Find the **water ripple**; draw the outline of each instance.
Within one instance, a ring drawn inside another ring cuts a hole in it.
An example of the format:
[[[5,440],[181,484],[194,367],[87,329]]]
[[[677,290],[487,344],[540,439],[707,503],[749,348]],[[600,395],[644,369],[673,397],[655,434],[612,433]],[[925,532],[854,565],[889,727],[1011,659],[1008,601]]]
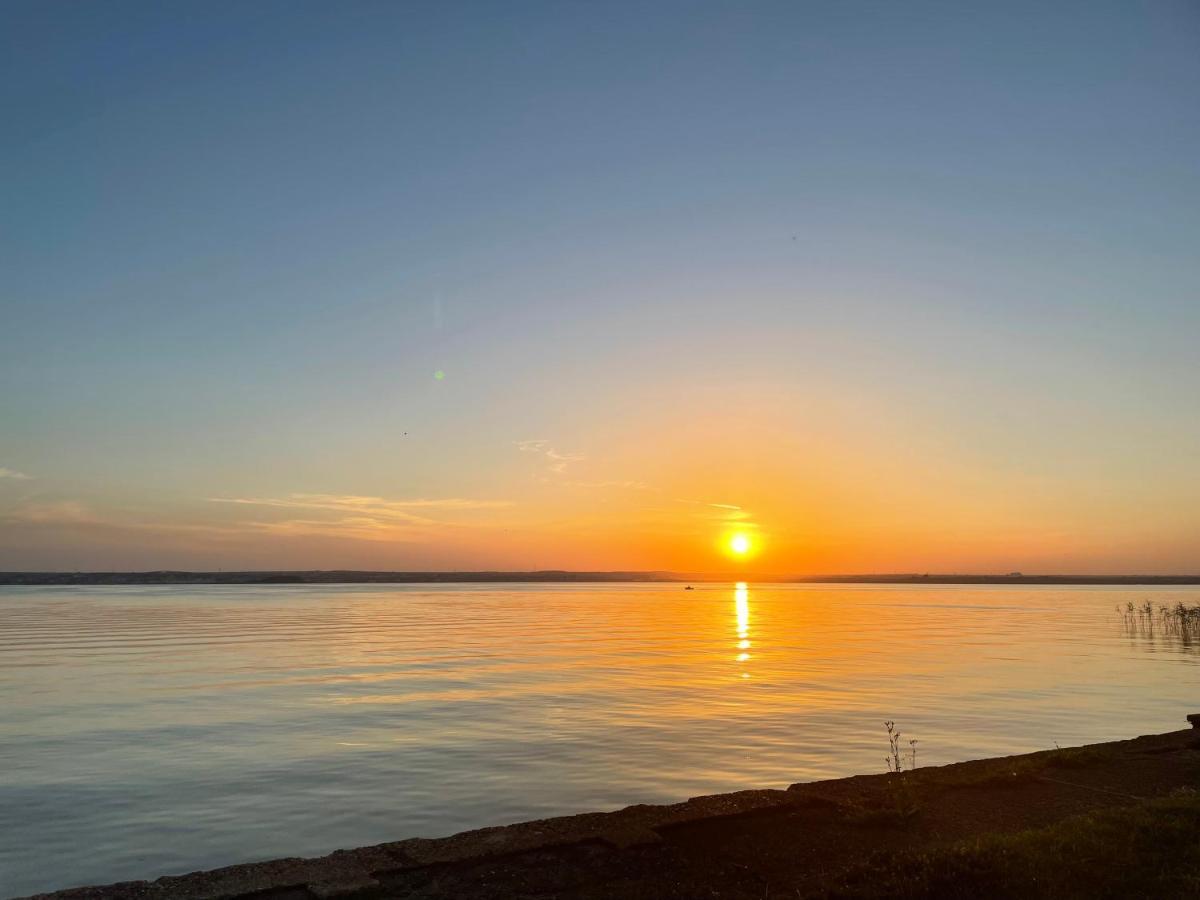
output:
[[[924,765],[1176,729],[1197,696],[1197,647],[1122,631],[1114,605],[1199,601],[1197,588],[1149,589],[954,586],[704,586],[686,594],[676,585],[331,586],[70,587],[0,589],[0,896],[178,872],[276,856],[318,854],[345,847],[536,817],[880,770],[886,718],[919,740]]]

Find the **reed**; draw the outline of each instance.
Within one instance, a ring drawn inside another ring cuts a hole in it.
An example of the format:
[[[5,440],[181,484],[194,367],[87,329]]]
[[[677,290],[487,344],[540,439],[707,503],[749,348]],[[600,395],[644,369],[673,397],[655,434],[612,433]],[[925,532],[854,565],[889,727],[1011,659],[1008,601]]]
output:
[[[1140,604],[1128,602],[1125,607],[1116,607],[1128,633],[1151,638],[1157,635],[1174,639],[1185,645],[1200,641],[1200,604],[1189,606],[1180,601],[1173,605],[1160,604],[1156,607],[1152,602],[1147,600]]]

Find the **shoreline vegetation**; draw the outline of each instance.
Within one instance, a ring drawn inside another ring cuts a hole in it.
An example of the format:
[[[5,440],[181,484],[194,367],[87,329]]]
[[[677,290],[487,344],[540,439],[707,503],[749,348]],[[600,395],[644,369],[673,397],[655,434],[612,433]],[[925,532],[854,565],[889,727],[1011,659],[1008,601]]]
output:
[[[1088,746],[793,785],[786,790],[755,790],[696,798],[669,806],[636,805],[615,812],[585,814],[476,830],[440,839],[413,839],[334,853],[318,859],[283,859],[159,879],[71,889],[37,896],[57,900],[239,900],[316,900],[320,898],[584,898],[808,898],[1170,898],[1200,896],[1200,716],[1189,716],[1193,729]]]
[[[271,584],[499,583],[724,583],[749,580],[757,584],[887,584],[939,585],[1114,585],[1147,586],[1200,585],[1200,575],[1124,575],[1110,576],[1044,575],[939,574],[921,573],[800,576],[736,573],[680,573],[664,571],[580,571],[551,570],[527,571],[405,571],[309,570],[216,571],[163,571],[133,572],[0,572],[0,585],[22,585]]]

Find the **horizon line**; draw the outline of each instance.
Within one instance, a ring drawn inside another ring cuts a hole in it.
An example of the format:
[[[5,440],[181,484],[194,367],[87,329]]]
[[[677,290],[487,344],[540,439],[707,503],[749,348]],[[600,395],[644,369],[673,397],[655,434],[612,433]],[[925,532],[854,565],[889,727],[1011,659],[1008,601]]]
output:
[[[212,569],[88,570],[45,569],[39,570],[0,570],[0,584],[12,585],[46,583],[158,582],[197,580],[225,583],[377,583],[479,581],[592,581],[729,582],[752,581],[762,583],[951,583],[1168,584],[1200,584],[1200,574],[1175,573],[1169,574],[1130,573],[1126,574],[1034,573],[894,572],[832,573],[812,574],[722,571],[691,572],[671,570],[470,569],[456,570],[291,569]]]

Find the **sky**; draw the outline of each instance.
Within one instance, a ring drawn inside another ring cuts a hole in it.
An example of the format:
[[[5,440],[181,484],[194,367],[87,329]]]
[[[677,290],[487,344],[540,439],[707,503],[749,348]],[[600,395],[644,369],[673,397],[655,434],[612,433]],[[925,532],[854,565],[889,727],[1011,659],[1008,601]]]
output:
[[[580,569],[835,573],[886,572],[1197,573],[1200,568],[1200,13],[1194,2],[814,3],[84,3],[9,1],[0,10],[0,569]],[[751,540],[743,559],[726,552],[732,534]]]

